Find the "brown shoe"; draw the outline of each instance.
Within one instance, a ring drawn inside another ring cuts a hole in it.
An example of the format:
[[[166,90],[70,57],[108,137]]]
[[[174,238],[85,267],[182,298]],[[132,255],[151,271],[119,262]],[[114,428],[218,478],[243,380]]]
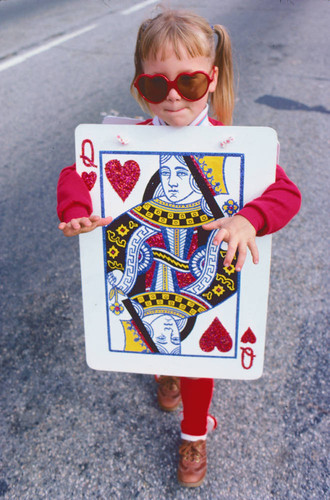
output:
[[[166,411],[173,411],[177,409],[181,402],[180,385],[180,380],[178,377],[168,376],[160,376],[155,378],[158,384],[157,397],[160,408]]]
[[[183,440],[180,446],[179,451],[180,457],[178,469],[178,480],[181,485],[188,487],[197,487],[201,485],[205,477],[207,468],[206,440],[191,441]]]

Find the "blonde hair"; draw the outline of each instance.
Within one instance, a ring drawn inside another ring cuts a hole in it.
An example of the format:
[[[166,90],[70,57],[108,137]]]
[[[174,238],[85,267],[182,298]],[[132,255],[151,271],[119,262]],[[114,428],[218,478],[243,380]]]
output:
[[[170,45],[178,59],[182,59],[182,48],[191,57],[203,56],[211,59],[214,65],[218,67],[219,74],[215,92],[210,94],[210,102],[212,110],[216,118],[226,125],[231,125],[234,106],[234,83],[231,44],[229,35],[226,29],[220,25],[216,25],[212,28],[204,18],[192,12],[181,10],[165,10],[160,14],[142,23],[138,32],[134,58],[135,66],[135,74],[131,86],[131,93],[144,110],[150,113],[150,109],[147,102],[141,97],[134,86],[135,79],[143,72],[143,61],[150,59],[156,59],[159,55],[162,59],[166,59],[166,51]],[[217,44],[215,39],[217,35]]]

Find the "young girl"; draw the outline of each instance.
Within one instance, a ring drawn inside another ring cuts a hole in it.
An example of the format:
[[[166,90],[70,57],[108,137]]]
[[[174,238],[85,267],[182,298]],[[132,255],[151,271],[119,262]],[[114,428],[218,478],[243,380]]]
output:
[[[230,39],[225,28],[219,25],[211,27],[206,20],[191,12],[166,10],[155,17],[144,22],[138,32],[135,54],[135,73],[131,86],[132,93],[143,109],[153,117],[139,124],[151,126],[218,126],[231,124],[234,104],[232,60]],[[229,245],[223,266],[230,266],[236,252],[238,256],[235,269],[241,271],[249,248],[254,263],[258,264],[258,251],[255,237],[272,233],[284,227],[299,210],[301,200],[299,190],[289,179],[281,167],[277,166],[275,182],[258,198],[247,204],[235,216],[214,221],[204,226],[206,230],[218,229],[213,242],[218,245],[224,240]],[[207,431],[216,427],[216,419],[208,414],[213,392],[213,380],[202,378],[197,379],[161,376],[156,378],[158,385],[157,395],[160,408],[169,411],[175,410],[182,401],[183,417],[181,424],[182,442],[179,449],[178,481],[185,486],[199,486],[205,477],[207,465],[206,454],[206,441]],[[74,165],[61,171],[58,187],[58,214],[61,221],[58,228],[67,236],[74,236],[111,223],[111,217],[103,218],[91,214],[93,209],[88,189],[78,175]],[[209,103],[216,118],[209,117]]]

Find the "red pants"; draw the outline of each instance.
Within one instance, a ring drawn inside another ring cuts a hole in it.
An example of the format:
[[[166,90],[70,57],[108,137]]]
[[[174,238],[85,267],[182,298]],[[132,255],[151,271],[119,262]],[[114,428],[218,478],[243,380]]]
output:
[[[196,379],[181,377],[180,379],[183,410],[183,419],[181,425],[181,429],[182,433],[192,436],[205,436],[207,432],[207,418],[212,398],[214,382],[213,379],[202,378]]]

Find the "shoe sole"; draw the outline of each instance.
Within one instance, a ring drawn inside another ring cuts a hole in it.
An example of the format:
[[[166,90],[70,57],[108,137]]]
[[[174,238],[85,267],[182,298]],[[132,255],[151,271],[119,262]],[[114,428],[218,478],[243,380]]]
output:
[[[198,481],[194,483],[188,483],[183,481],[178,478],[178,481],[181,486],[188,487],[192,487],[190,488],[196,487],[200,487],[203,482],[205,478],[205,475],[203,478]]]

